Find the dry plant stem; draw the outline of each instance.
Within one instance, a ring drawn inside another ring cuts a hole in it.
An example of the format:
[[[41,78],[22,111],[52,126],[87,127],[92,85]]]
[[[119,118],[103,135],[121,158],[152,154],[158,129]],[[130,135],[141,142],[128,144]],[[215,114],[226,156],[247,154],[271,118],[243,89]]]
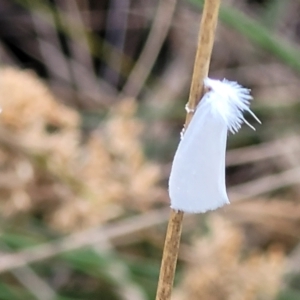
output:
[[[193,110],[195,108],[203,93],[203,80],[207,77],[208,73],[211,55],[214,41],[215,31],[217,23],[220,4],[220,0],[205,0],[200,27],[197,49],[189,98],[188,107]],[[158,285],[156,297],[156,300],[167,300],[171,299],[171,296],[175,273],[179,248],[182,227],[183,213],[184,212],[172,210],[169,221],[166,236]],[[185,129],[187,127],[192,117],[193,113],[191,112],[187,114],[185,125]]]
[[[182,228],[183,212],[179,211],[171,210],[171,214],[169,219],[164,248],[162,261],[161,266],[159,279],[157,291],[156,300],[167,300],[171,299],[172,288],[173,284],[176,267],[179,248],[180,244],[180,240]]]
[[[205,0],[199,34],[198,43],[194,67],[188,105],[189,109],[194,109],[200,100],[203,93],[203,81],[208,75],[209,68],[211,55],[214,41],[215,31],[218,19],[219,9],[221,0]],[[192,112],[187,114],[186,122],[185,126],[187,127],[192,117],[193,113]]]

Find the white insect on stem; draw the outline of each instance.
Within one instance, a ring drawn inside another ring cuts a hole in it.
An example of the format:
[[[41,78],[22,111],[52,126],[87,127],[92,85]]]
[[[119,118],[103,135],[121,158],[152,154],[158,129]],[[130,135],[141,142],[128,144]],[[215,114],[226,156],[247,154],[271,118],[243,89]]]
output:
[[[248,111],[257,122],[261,123],[254,113],[249,108],[252,97],[249,90],[234,82],[225,80],[221,81],[207,78],[203,81],[206,92],[197,107],[195,113],[180,142],[173,161],[169,182],[169,193],[171,200],[171,207],[176,210],[191,213],[197,213],[204,212],[215,209],[229,203],[225,182],[225,158],[227,135],[228,130],[234,133],[238,132],[242,125],[244,123],[254,130],[256,129],[243,117],[243,112]],[[187,112],[194,112],[187,107],[186,107]]]

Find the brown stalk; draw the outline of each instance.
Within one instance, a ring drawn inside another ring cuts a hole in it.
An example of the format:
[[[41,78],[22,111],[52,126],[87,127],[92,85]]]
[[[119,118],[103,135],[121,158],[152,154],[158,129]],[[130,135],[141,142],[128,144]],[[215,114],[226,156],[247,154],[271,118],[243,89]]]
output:
[[[211,55],[214,41],[215,31],[217,23],[220,4],[221,0],[205,0],[201,21],[196,55],[188,104],[190,110],[194,110],[203,94],[203,80],[207,77],[208,73]],[[166,236],[158,284],[156,298],[156,300],[170,300],[171,296],[174,279],[181,236],[183,216],[185,214],[181,211],[171,210]],[[185,124],[186,129],[193,115],[193,111],[189,111],[187,114]]]

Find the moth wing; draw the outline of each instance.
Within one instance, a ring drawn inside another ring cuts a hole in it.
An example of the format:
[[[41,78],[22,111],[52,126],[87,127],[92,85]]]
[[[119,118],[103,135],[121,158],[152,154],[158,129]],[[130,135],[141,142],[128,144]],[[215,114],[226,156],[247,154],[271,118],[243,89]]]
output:
[[[190,213],[197,213],[204,212],[215,209],[229,203],[228,197],[226,192],[225,177],[225,157],[227,137],[227,126],[223,119],[211,110],[209,105],[201,102],[181,141],[180,142],[174,158],[169,181],[169,193],[171,201],[171,208]]]

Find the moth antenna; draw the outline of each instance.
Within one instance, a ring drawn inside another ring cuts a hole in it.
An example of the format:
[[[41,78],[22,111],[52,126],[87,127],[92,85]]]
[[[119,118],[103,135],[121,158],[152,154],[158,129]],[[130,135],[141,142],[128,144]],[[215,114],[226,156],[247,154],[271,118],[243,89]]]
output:
[[[249,126],[252,130],[256,131],[255,127],[253,127],[244,117],[243,119],[244,123]]]
[[[256,121],[260,124],[262,124],[262,123],[256,115],[249,109],[248,110],[248,111]]]

